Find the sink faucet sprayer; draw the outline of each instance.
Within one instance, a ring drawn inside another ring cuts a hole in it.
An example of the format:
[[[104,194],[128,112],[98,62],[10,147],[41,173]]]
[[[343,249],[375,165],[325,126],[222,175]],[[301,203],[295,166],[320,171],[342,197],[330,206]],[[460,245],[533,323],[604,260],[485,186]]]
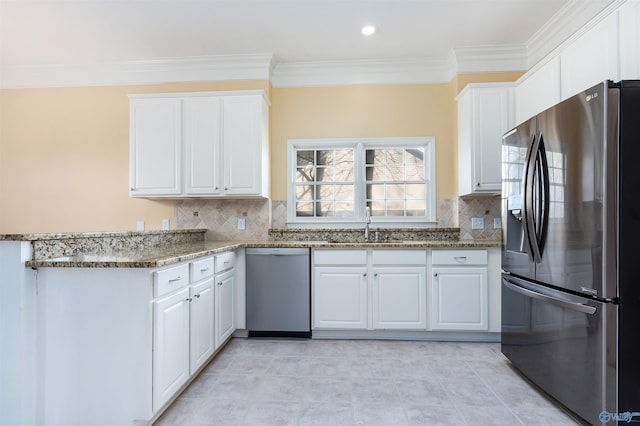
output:
[[[365,223],[364,238],[367,242],[369,239],[369,228],[371,221],[371,211],[369,206],[368,205],[365,209]]]

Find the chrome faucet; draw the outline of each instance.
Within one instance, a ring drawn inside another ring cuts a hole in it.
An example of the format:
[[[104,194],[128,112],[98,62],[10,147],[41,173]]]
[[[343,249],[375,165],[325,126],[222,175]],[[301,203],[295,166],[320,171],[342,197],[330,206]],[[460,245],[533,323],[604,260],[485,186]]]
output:
[[[369,206],[368,205],[365,209],[365,222],[364,237],[365,241],[369,241],[369,234],[371,219],[371,211]]]

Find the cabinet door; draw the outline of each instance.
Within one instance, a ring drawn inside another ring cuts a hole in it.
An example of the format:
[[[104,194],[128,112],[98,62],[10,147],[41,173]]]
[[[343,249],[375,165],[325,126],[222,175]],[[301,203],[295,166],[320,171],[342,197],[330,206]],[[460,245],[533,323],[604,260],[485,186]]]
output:
[[[214,319],[215,306],[214,303],[214,279],[211,277],[195,285],[191,289],[190,322],[190,371],[192,375],[209,357],[214,351],[215,338]]]
[[[619,50],[620,64],[620,79],[637,79],[640,75],[640,2],[636,1],[624,3],[618,11],[619,23],[619,40],[620,46]]]
[[[177,195],[181,193],[181,99],[158,98],[156,99],[132,99],[130,110],[130,196],[150,196]]]
[[[373,268],[373,329],[426,329],[426,267],[407,267],[397,268],[385,267],[385,268]]]
[[[436,330],[488,330],[487,274],[487,268],[433,268],[433,279],[431,293],[431,329]]]
[[[612,14],[573,42],[560,54],[561,66],[561,79],[562,99],[566,99],[603,81],[609,79],[616,81],[619,77],[618,40],[618,25],[616,13]]]
[[[367,329],[367,267],[314,267],[313,296],[313,328],[354,329]]]
[[[185,155],[185,191],[187,195],[200,195],[205,194],[218,195],[222,193],[221,176],[222,178],[221,139],[222,128],[221,119],[221,97],[198,97],[196,98],[184,98],[183,103],[183,116]]]
[[[153,411],[156,411],[173,396],[189,377],[189,288],[184,289],[172,295],[154,302],[153,361]]]
[[[231,335],[235,331],[234,278],[234,271],[232,270],[216,277],[215,294],[215,312],[216,316],[215,323],[215,345],[216,349],[222,345]]]
[[[263,156],[268,154],[262,150],[263,137],[262,132],[262,98],[258,95],[225,97],[223,101],[223,141],[224,173],[224,193],[228,195],[261,195],[262,183],[262,164]]]
[[[519,83],[516,89],[516,124],[521,123],[537,114],[561,101],[560,80],[560,58],[556,57],[533,71],[522,80]]]

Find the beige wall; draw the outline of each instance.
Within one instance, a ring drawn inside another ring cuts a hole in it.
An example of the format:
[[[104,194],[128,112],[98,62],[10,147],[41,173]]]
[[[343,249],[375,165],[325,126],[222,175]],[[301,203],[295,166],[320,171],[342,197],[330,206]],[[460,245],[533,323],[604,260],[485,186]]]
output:
[[[145,220],[146,229],[160,229],[163,217],[173,219],[173,202],[133,199],[128,196],[128,175],[129,103],[126,94],[159,92],[258,89],[270,90],[269,81],[241,82],[74,88],[0,90],[0,233],[105,231],[134,230],[136,220]]]
[[[455,104],[450,84],[420,84],[416,85],[393,85],[273,89],[271,115],[272,125],[271,152],[272,158],[271,195],[273,200],[286,200],[286,158],[287,140],[297,138],[422,136],[435,136],[437,198],[449,198],[455,195],[457,186],[454,150],[455,141],[452,133],[454,125],[451,112]]]
[[[0,233],[133,230],[137,220],[144,220],[147,229],[159,229],[163,218],[173,219],[174,202],[131,199],[128,195],[128,140],[129,106],[126,94],[186,91],[264,89],[271,97],[272,169],[271,195],[273,200],[286,200],[286,142],[292,138],[417,136],[434,136],[436,141],[437,198],[455,198],[457,193],[456,112],[455,95],[470,81],[514,81],[521,73],[462,74],[447,84],[390,85],[271,89],[269,81],[260,81],[70,88],[0,90]]]

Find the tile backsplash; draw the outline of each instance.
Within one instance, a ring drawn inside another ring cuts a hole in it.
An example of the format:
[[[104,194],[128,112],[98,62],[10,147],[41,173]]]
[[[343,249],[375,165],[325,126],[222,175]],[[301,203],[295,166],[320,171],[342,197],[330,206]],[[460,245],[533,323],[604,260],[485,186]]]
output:
[[[174,222],[177,228],[207,228],[206,239],[211,240],[256,240],[269,239],[269,229],[287,228],[287,202],[281,200],[253,199],[223,200],[191,199],[176,201],[174,215]],[[437,228],[460,228],[460,239],[501,239],[500,229],[493,229],[493,217],[500,217],[500,198],[496,196],[490,197],[485,196],[437,200]],[[471,217],[484,217],[486,227],[482,230],[471,230]],[[238,230],[238,218],[245,218],[245,230]]]

